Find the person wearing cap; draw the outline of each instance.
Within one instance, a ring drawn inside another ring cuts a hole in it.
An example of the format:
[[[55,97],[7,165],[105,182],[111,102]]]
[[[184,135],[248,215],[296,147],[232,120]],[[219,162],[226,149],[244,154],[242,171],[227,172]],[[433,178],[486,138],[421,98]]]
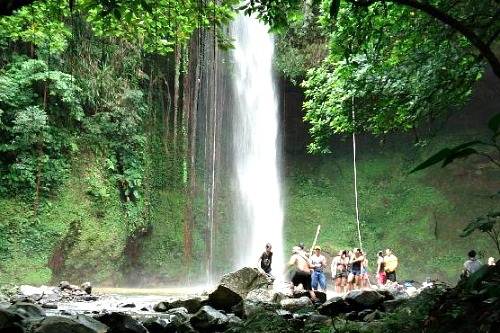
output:
[[[310,262],[313,269],[312,276],[312,290],[318,290],[318,284],[322,291],[326,291],[326,277],[324,271],[325,266],[326,268],[326,260],[325,256],[321,254],[321,246],[314,246],[314,252],[310,258]]]
[[[258,263],[263,271],[267,274],[271,275],[271,268],[273,252],[271,251],[272,247],[270,243],[267,243],[265,247],[265,251],[263,252],[259,258]]]
[[[311,289],[311,270],[310,263],[303,250],[298,246],[294,246],[292,250],[292,255],[287,265],[287,269],[293,267],[294,271],[293,271],[291,279],[292,284],[291,288],[293,293],[295,287],[301,284],[305,290],[309,292],[310,297],[313,302],[318,302],[315,292]]]

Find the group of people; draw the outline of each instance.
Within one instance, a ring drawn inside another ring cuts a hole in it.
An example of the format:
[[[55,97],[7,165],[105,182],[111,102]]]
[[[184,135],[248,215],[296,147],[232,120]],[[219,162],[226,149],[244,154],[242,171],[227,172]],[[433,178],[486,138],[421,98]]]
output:
[[[293,268],[291,277],[292,289],[299,285],[309,292],[312,300],[316,299],[314,291],[326,291],[327,278],[324,271],[328,268],[326,257],[321,253],[321,246],[314,246],[311,254],[304,250],[304,244],[300,243],[299,245],[292,248],[292,254],[287,266],[287,270]],[[332,261],[330,267],[332,279],[337,293],[346,292],[355,289],[369,288],[371,286],[368,273],[368,260],[366,254],[358,248],[353,251],[347,250],[339,251]],[[384,254],[381,250],[378,254],[377,263],[377,283],[383,286],[388,280],[396,282],[396,269],[398,265],[398,260],[391,250],[387,249]],[[259,264],[262,270],[267,274],[271,274],[272,254],[272,246],[268,243],[265,250],[259,258]]]

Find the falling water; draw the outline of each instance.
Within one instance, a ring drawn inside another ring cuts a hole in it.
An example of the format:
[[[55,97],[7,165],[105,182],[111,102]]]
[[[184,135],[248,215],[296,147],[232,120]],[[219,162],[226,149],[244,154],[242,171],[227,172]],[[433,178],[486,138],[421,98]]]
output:
[[[234,79],[236,99],[233,122],[234,154],[238,191],[237,191],[235,219],[237,224],[236,247],[239,265],[255,265],[267,242],[273,245],[273,271],[276,275],[283,271],[283,244],[282,237],[283,215],[280,184],[278,149],[280,145],[278,134],[279,116],[275,81],[273,77],[272,62],[274,48],[273,39],[266,26],[255,19],[244,16],[239,16],[233,26],[235,75]]]

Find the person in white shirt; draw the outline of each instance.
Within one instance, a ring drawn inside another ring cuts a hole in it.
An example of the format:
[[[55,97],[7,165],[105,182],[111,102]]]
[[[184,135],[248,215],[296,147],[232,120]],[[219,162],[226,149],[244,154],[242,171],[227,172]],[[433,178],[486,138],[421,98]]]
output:
[[[326,257],[321,254],[321,250],[320,246],[314,246],[314,254],[309,258],[311,267],[313,268],[312,277],[312,290],[318,290],[318,284],[321,291],[326,291],[326,277],[324,272],[324,268],[326,268]]]

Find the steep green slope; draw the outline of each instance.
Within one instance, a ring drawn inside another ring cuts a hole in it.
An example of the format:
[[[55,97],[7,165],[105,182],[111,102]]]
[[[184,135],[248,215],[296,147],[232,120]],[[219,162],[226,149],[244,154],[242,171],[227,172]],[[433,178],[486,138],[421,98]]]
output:
[[[466,141],[478,133],[442,134],[430,140],[427,146],[420,148],[414,147],[407,138],[394,138],[385,144],[367,143],[358,146],[358,182],[361,228],[363,246],[368,252],[373,272],[377,251],[392,247],[400,260],[400,279],[423,280],[428,277],[454,282],[458,277],[467,252],[474,247],[483,257],[496,256],[495,249],[485,235],[474,235],[464,239],[458,235],[470,219],[487,212],[499,202],[487,197],[497,191],[500,185],[500,170],[481,158],[473,158],[453,164],[444,169],[437,167],[414,174],[408,174],[411,169],[434,152],[441,148]],[[330,252],[358,247],[358,241],[355,217],[352,160],[352,151],[349,142],[335,146],[335,156],[317,158],[292,156],[288,158],[286,176],[286,213],[285,236],[288,249],[299,241],[311,243],[318,223],[322,226],[319,243]]]

